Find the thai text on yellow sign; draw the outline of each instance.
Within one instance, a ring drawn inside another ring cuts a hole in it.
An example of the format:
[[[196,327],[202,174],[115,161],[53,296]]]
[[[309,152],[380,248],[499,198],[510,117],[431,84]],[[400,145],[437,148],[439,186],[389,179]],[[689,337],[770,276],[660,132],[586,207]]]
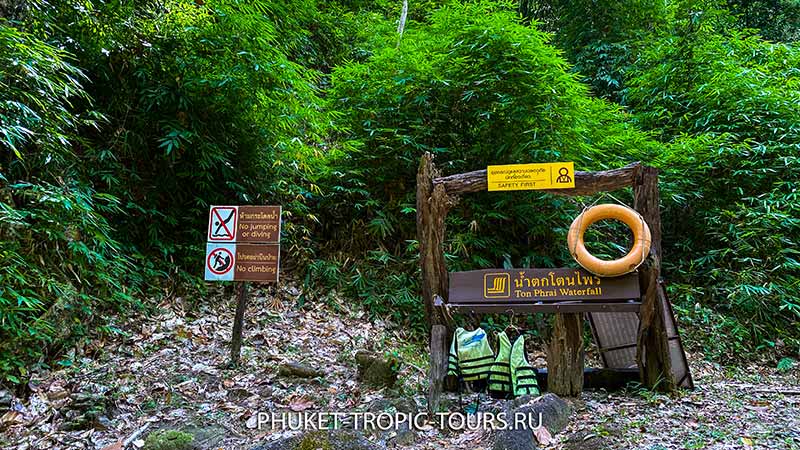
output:
[[[574,162],[556,162],[552,163],[521,164],[488,166],[487,170],[488,186],[489,191],[530,190],[575,188]]]

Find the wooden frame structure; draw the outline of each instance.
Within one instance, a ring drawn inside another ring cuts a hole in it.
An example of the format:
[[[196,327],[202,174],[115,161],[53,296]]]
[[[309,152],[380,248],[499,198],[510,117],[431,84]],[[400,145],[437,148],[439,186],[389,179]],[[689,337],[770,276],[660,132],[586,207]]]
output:
[[[653,390],[672,391],[676,388],[676,381],[672,375],[670,354],[663,305],[666,300],[663,289],[659,289],[661,250],[661,223],[659,207],[658,170],[636,162],[622,168],[595,172],[574,172],[575,188],[544,191],[552,194],[572,196],[589,195],[632,187],[634,196],[634,208],[643,216],[652,233],[652,245],[647,259],[638,271],[642,303],[597,304],[592,306],[564,303],[519,306],[517,312],[554,312],[556,316],[552,338],[548,348],[549,391],[567,395],[576,395],[582,390],[584,377],[582,331],[583,312],[639,311],[640,318],[637,341],[636,361],[642,383]],[[426,323],[430,331],[430,360],[428,406],[430,413],[438,411],[440,397],[446,372],[449,340],[454,328],[447,304],[449,277],[444,255],[445,221],[448,211],[456,205],[461,195],[487,190],[487,170],[481,170],[442,177],[433,162],[433,156],[427,152],[421,159],[417,177],[417,236],[419,244],[422,285]],[[510,310],[508,305],[499,308],[472,306],[475,312],[500,313]]]

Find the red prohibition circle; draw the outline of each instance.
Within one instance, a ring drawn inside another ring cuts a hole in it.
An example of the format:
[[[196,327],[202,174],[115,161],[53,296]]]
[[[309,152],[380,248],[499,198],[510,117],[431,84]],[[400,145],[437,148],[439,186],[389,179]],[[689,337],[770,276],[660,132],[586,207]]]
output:
[[[218,275],[222,275],[230,271],[234,266],[234,258],[232,253],[228,249],[220,247],[215,249],[210,252],[207,258],[207,267],[213,274]],[[227,253],[230,258],[231,264],[226,270],[222,271],[216,271],[211,264],[211,257],[221,251]]]

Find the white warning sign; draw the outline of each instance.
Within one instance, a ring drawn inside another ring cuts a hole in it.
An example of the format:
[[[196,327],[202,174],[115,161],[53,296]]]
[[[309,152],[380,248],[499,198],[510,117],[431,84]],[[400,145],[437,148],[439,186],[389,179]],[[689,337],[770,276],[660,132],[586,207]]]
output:
[[[230,281],[234,280],[236,261],[236,244],[207,243],[205,271],[205,281]]]

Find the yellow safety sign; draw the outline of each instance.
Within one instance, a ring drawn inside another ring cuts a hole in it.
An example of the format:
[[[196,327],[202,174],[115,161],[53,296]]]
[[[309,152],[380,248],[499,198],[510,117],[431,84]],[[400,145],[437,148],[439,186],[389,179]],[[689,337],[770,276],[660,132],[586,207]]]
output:
[[[545,163],[502,165],[488,166],[487,171],[488,191],[534,190],[575,188],[574,162],[556,162],[554,163]]]

